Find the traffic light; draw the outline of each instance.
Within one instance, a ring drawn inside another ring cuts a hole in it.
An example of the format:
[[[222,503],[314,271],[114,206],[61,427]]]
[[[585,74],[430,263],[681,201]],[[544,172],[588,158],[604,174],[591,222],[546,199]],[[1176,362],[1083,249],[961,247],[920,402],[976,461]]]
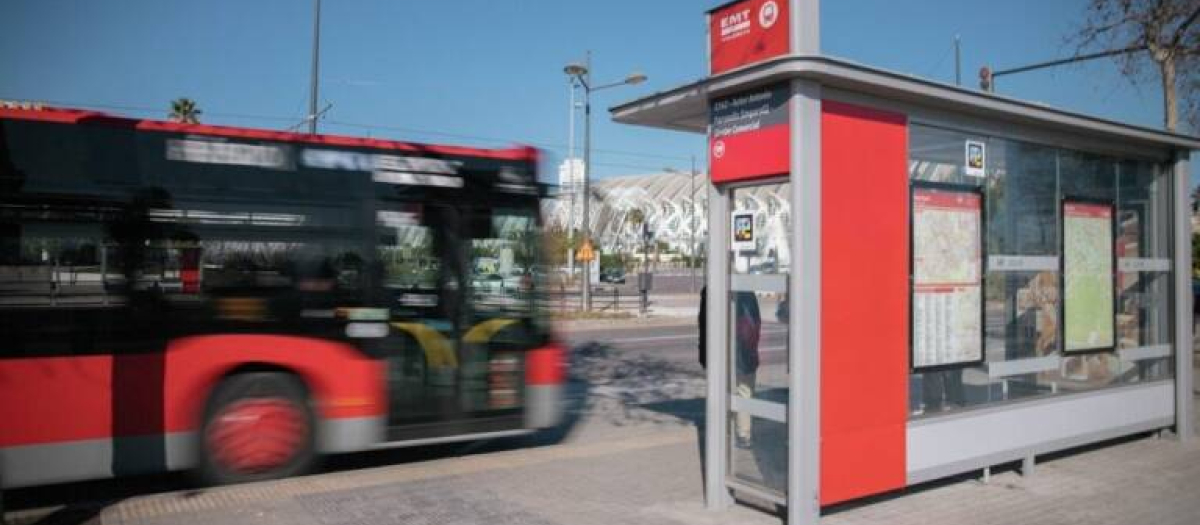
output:
[[[984,66],[979,70],[980,85],[980,89],[987,92],[994,92],[994,83],[993,72],[990,67]]]

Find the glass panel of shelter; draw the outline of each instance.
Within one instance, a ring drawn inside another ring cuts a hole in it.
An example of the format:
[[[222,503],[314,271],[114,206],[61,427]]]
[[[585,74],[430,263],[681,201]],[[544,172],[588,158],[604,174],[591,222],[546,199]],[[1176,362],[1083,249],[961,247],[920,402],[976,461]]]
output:
[[[788,367],[788,274],[791,261],[790,237],[791,225],[790,183],[772,183],[733,188],[730,192],[731,226],[734,238],[729,255],[730,283],[728,336],[729,367],[728,462],[729,481],[736,487],[757,489],[769,498],[780,500],[786,498],[788,441],[786,420],[790,375]]]
[[[1170,181],[1162,167],[1148,161],[1119,158],[924,125],[910,127],[910,179],[979,188],[985,199],[985,360],[984,364],[925,372],[915,371],[910,378],[910,416],[923,417],[958,409],[1032,397],[1090,390],[1132,383],[1169,379],[1173,375],[1170,306],[1171,258]],[[1113,204],[1116,213],[1114,255],[1116,259],[1114,330],[1115,347],[1111,351],[1082,354],[1062,351],[1061,241],[1062,201],[1080,199]],[[964,145],[969,140],[986,144],[986,171],[981,177],[966,174]]]

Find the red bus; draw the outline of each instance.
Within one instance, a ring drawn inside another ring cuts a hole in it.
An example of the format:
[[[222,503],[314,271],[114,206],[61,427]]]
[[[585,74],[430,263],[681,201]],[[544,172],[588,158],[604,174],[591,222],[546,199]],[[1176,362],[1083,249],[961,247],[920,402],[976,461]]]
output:
[[[553,426],[560,420],[564,351],[550,339],[546,317],[538,311],[531,277],[538,258],[537,151],[530,148],[482,149],[121,118],[88,110],[0,108],[0,474],[0,486],[10,488],[168,470],[195,469],[210,483],[227,483],[281,477],[305,471],[320,454],[510,435]]]

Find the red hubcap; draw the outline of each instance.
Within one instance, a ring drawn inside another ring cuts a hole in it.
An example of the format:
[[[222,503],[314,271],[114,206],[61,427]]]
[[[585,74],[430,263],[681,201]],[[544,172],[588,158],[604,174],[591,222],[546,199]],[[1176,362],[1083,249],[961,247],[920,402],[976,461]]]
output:
[[[218,412],[209,426],[205,438],[214,459],[226,469],[243,474],[263,473],[287,464],[301,448],[307,433],[307,424],[301,409],[289,400],[280,398],[258,398],[240,400],[226,406]]]

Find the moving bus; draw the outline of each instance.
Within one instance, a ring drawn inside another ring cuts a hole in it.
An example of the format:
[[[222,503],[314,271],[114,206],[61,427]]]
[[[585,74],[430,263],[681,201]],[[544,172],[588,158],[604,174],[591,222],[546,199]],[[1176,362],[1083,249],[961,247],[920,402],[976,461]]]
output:
[[[158,471],[194,469],[210,482],[223,483],[282,477],[306,470],[320,454],[508,435],[549,427],[559,420],[564,351],[550,339],[528,277],[499,286],[477,271],[476,259],[504,275],[531,271],[538,259],[537,151],[529,148],[480,149],[131,119],[80,110],[7,108],[0,112],[0,486],[9,488]]]

